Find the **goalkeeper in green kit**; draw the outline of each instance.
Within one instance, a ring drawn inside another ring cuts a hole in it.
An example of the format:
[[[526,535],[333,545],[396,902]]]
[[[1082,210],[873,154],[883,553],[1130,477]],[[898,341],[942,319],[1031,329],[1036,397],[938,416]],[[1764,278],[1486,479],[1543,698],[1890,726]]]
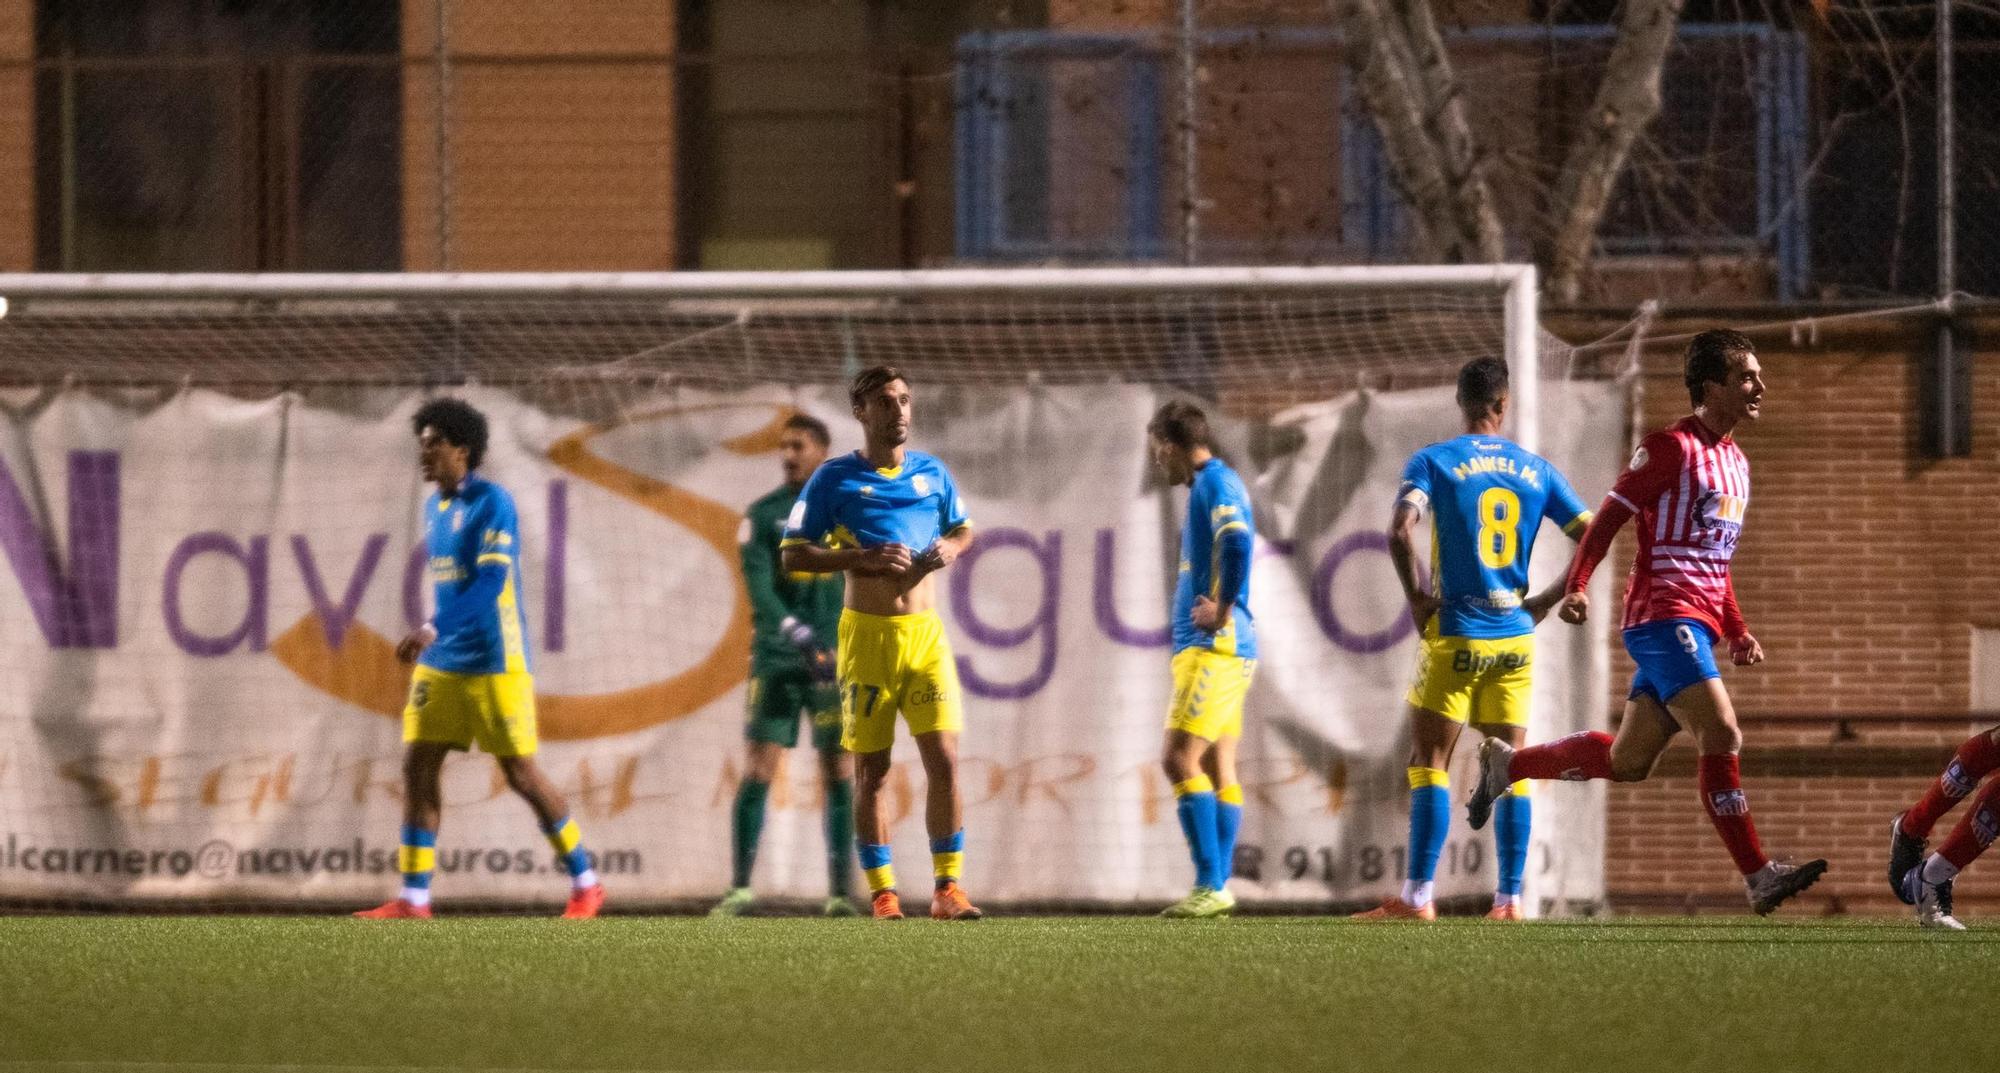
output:
[[[741,916],[755,904],[750,880],[771,784],[788,749],[798,744],[800,715],[810,720],[813,746],[817,749],[824,802],[829,895],[823,911],[830,917],[857,913],[848,897],[853,856],[853,769],[851,756],[841,749],[841,713],[835,676],[834,645],[843,602],[843,574],[793,574],[781,570],[779,546],[788,518],[806,481],[827,457],[830,441],[827,426],[813,417],[794,413],[783,425],[779,450],[786,484],[751,504],[739,532],[741,563],[754,617],[748,702],[748,768],[735,799],[732,822],[733,866],[731,889],[710,913],[714,916]]]

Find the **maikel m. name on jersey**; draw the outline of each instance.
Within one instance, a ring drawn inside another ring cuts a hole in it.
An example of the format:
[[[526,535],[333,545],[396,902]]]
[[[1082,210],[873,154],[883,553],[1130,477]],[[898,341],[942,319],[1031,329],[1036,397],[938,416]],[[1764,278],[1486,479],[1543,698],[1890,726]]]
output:
[[[1523,605],[1532,548],[1544,516],[1571,535],[1581,534],[1591,517],[1565,478],[1549,462],[1503,437],[1465,435],[1427,446],[1414,454],[1405,468],[1399,499],[1433,515],[1433,587],[1440,600],[1438,631],[1441,636],[1490,640],[1532,634],[1534,621]]]
[[[475,474],[466,477],[453,497],[445,498],[434,492],[424,502],[429,571],[433,585],[436,611],[432,620],[440,634],[420,657],[420,665],[451,673],[477,675],[530,671],[525,610],[522,605],[519,566],[520,540],[516,509],[510,495],[498,485]],[[487,597],[475,584],[482,566],[504,566],[506,573],[496,595]]]
[[[1221,602],[1223,537],[1228,533],[1242,531],[1249,547],[1254,547],[1254,518],[1247,490],[1235,471],[1219,458],[1212,458],[1196,470],[1190,490],[1171,619],[1174,653],[1196,646],[1249,660],[1257,657],[1256,631],[1249,601],[1249,570],[1246,564],[1231,596],[1234,600],[1228,623],[1212,634],[1198,628],[1191,617],[1197,594]]]
[[[921,555],[943,536],[969,524],[964,503],[948,470],[934,456],[909,450],[900,466],[885,469],[874,467],[859,451],[826,461],[813,473],[792,508],[781,546],[818,542],[834,548],[870,548],[896,542],[910,549],[913,556]]]
[[[1748,460],[1732,436],[1716,434],[1692,415],[1644,438],[1627,469],[1615,482],[1608,496],[1636,514],[1639,546],[1626,594],[1624,629],[1683,617],[1702,623],[1719,637],[1734,638],[1745,632],[1729,569],[1742,532],[1751,491]]]

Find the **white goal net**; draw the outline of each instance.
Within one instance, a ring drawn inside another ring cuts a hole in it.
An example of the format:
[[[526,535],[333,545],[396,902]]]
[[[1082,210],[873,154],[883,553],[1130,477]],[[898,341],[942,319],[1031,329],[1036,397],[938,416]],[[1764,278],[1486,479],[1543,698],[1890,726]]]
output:
[[[1466,359],[1504,353],[1515,368],[1516,437],[1547,455],[1593,500],[1623,461],[1627,408],[1622,386],[1536,325],[1532,268],[1491,268],[1050,270],[808,274],[361,276],[0,276],[0,551],[0,667],[0,904],[28,908],[360,907],[392,893],[400,806],[399,715],[408,681],[393,642],[427,614],[412,413],[431,394],[460,395],[486,412],[494,432],[485,471],[517,500],[546,768],[566,793],[617,907],[705,903],[728,885],[730,799],[742,774],[749,612],[735,556],[742,509],[779,485],[775,430],[795,410],[825,419],[837,453],[859,445],[844,385],[863,366],[901,365],[917,395],[912,443],[952,467],[980,534],[973,551],[939,578],[941,607],[965,680],[966,885],[991,907],[1149,907],[1185,891],[1191,872],[1157,756],[1169,682],[1164,628],[1184,498],[1149,469],[1144,423],[1168,397],[1201,401],[1257,503],[1253,596],[1262,650],[1241,757],[1247,798],[1235,884],[1246,904],[1350,908],[1395,890],[1404,863],[1406,734],[1401,707],[1417,650],[1382,537],[1402,465],[1415,448],[1458,432],[1451,382]],[[529,812],[476,754],[448,762],[436,890],[441,908],[555,905],[565,888]],[[1534,910],[1595,904],[1603,895],[1601,787],[1540,789],[1527,891]],[[825,865],[813,760],[801,749],[775,783],[755,885],[773,899],[823,897]],[[1533,739],[1601,723],[1608,662],[1599,632],[1543,628]],[[1438,874],[1440,897],[1484,905],[1496,872],[1490,836],[1455,821]],[[923,774],[904,736],[889,793],[898,863],[923,874]],[[1566,563],[1569,542],[1545,530],[1537,583]],[[1453,764],[1455,786],[1469,784],[1471,748]]]

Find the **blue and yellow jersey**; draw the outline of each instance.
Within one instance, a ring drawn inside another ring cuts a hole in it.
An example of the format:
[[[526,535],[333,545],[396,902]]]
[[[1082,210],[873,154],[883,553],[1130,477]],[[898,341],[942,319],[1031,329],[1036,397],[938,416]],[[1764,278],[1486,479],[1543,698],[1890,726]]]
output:
[[[1249,568],[1245,561],[1228,624],[1212,635],[1193,625],[1192,610],[1198,593],[1220,602],[1224,537],[1234,531],[1244,533],[1244,549],[1254,548],[1254,520],[1247,490],[1235,471],[1218,458],[1211,458],[1196,471],[1189,495],[1171,622],[1174,652],[1198,646],[1223,654],[1254,660],[1257,654],[1254,622],[1249,602]]]
[[[831,547],[866,548],[897,542],[920,554],[930,548],[939,538],[969,524],[965,505],[949,472],[935,457],[909,450],[898,468],[877,468],[858,452],[828,460],[813,473],[792,508],[780,547],[813,542]]]
[[[493,674],[529,671],[528,636],[519,578],[520,537],[516,508],[509,494],[498,485],[475,474],[467,477],[452,498],[442,498],[435,492],[424,501],[429,569],[434,589],[438,638],[421,654],[420,665],[458,674]],[[488,600],[473,587],[481,566],[502,566],[507,573],[497,595]],[[478,599],[483,606],[459,607],[465,599]]]
[[[1564,477],[1549,462],[1504,438],[1466,435],[1422,448],[1408,461],[1398,498],[1433,516],[1432,588],[1441,600],[1437,630],[1442,636],[1487,639],[1521,636],[1534,632],[1533,620],[1522,604],[1527,588],[1530,557],[1541,520],[1545,517],[1572,535],[1581,534],[1591,516]]]

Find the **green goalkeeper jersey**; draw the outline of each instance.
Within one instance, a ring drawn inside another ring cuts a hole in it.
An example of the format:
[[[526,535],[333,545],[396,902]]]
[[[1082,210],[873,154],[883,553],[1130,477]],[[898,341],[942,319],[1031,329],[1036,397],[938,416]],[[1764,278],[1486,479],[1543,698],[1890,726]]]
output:
[[[751,504],[739,531],[740,557],[753,615],[752,674],[761,676],[809,670],[803,654],[782,632],[781,623],[788,617],[812,627],[821,646],[832,652],[843,601],[843,576],[839,573],[814,574],[785,572],[780,562],[780,542],[801,488],[787,485],[775,490]]]

